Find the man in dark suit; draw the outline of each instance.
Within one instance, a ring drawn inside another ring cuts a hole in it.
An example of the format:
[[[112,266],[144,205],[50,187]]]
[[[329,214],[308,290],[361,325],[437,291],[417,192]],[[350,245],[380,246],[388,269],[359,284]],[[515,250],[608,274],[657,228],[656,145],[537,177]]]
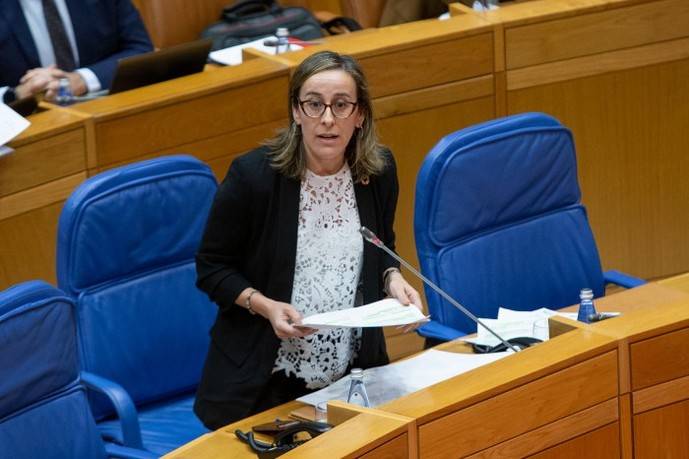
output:
[[[4,102],[45,92],[47,99],[54,98],[59,78],[68,78],[74,95],[81,95],[110,87],[118,59],[152,50],[152,44],[138,12],[129,0],[0,0],[0,94]]]

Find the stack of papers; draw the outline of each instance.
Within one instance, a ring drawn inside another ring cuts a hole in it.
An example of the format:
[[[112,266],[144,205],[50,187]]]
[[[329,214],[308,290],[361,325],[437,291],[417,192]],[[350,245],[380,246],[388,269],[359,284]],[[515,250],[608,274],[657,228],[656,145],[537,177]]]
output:
[[[573,320],[577,320],[577,313],[559,312],[544,308],[531,311],[517,311],[501,307],[498,311],[498,319],[480,318],[483,323],[505,339],[509,339],[519,337],[533,337],[544,340],[549,339],[548,333],[547,322],[548,318],[557,315]],[[494,346],[500,343],[498,339],[483,327],[478,326],[476,337],[463,339],[467,342],[483,345]],[[538,333],[534,331],[538,329]]]
[[[373,407],[383,404],[471,370],[503,358],[513,353],[508,352],[489,354],[466,354],[447,352],[432,349],[408,359],[387,365],[364,370],[364,382],[369,400]],[[296,400],[312,405],[332,400],[338,400],[347,401],[350,383],[349,378],[345,376],[336,382],[325,388]]]

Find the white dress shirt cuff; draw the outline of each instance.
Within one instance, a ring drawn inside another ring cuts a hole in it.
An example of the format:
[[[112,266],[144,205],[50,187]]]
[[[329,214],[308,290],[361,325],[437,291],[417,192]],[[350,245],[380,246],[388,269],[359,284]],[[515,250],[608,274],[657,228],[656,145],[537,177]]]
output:
[[[89,93],[95,92],[101,90],[101,84],[94,72],[87,68],[80,68],[76,70],[84,80],[86,83]]]

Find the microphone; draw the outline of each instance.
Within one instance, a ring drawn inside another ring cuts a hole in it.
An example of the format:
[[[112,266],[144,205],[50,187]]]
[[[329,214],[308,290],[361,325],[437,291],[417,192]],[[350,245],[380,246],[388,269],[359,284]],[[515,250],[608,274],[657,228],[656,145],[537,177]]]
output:
[[[390,249],[370,230],[362,225],[359,231],[365,240],[384,251],[389,255],[402,264],[416,276],[473,321],[482,327],[500,340],[505,349],[509,348],[515,352],[518,352],[522,349],[510,343],[495,332],[461,304],[455,300],[403,259]]]

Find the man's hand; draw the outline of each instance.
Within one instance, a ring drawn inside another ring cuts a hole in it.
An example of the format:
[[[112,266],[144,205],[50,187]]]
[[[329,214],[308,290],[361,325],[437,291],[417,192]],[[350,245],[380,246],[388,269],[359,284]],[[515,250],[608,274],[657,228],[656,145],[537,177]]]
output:
[[[78,72],[63,72],[63,74],[60,78],[68,78],[70,82],[70,86],[73,96],[80,96],[86,93],[88,89],[85,81]],[[59,86],[59,78],[57,79],[52,81],[48,84],[45,96],[46,99],[52,101],[57,97]]]
[[[43,92],[47,90],[48,86],[53,80],[57,81],[65,73],[54,66],[42,68],[35,68],[28,71],[26,73],[20,80],[19,84],[15,89],[17,98],[23,98],[35,95]]]
[[[31,69],[20,79],[20,84],[14,89],[18,98],[23,98],[45,92],[45,99],[51,101],[56,98],[59,85],[60,78],[68,78],[70,82],[70,86],[73,94],[77,96],[85,94],[88,89],[85,82],[78,72],[65,72],[53,66]]]

